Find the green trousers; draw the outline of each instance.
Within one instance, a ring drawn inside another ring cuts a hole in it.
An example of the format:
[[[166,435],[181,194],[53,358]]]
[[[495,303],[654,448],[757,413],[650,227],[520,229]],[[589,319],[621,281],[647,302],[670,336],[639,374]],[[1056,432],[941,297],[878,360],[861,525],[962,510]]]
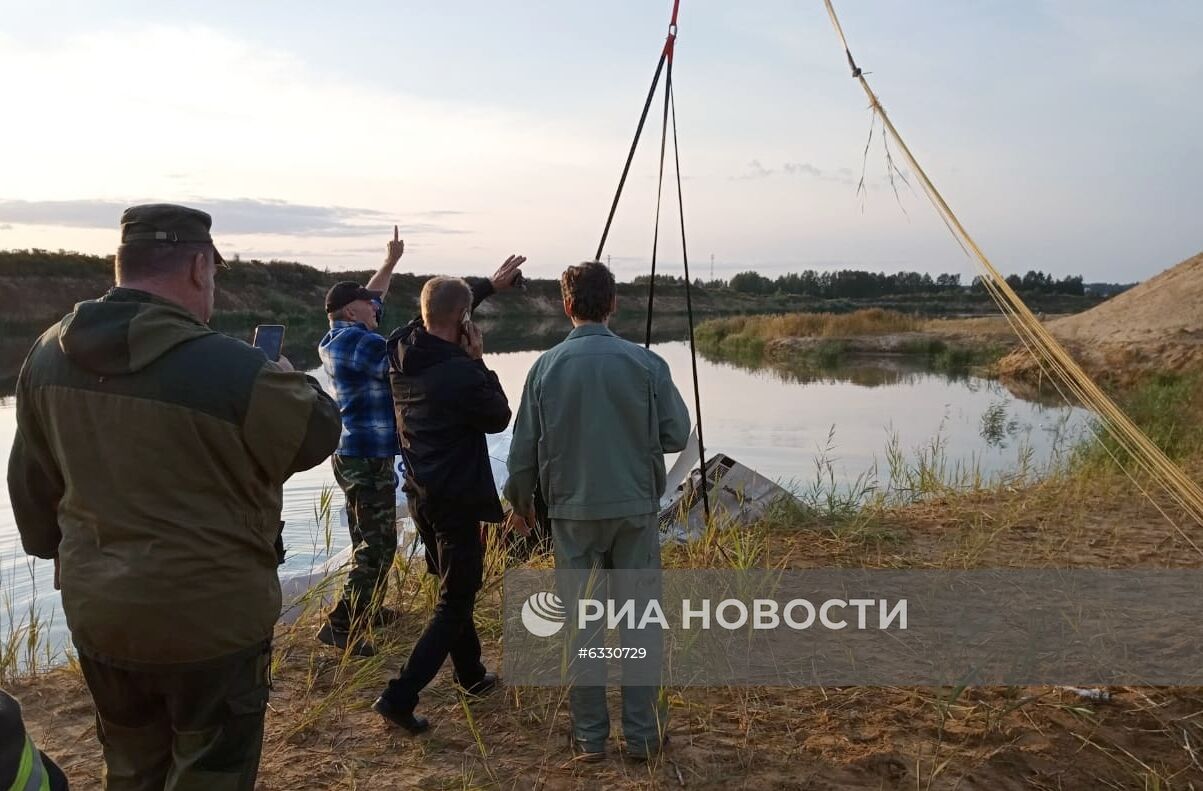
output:
[[[353,562],[348,574],[341,602],[331,617],[332,621],[348,621],[337,625],[347,628],[350,620],[371,611],[382,602],[387,586],[387,577],[393,563],[397,547],[396,516],[396,480],[393,457],[370,458],[335,455],[332,462],[336,480],[345,495],[349,529],[353,550]]]
[[[260,761],[265,713],[270,685],[270,647],[198,667],[137,671],[120,668],[80,654],[80,664],[97,711],[97,730],[105,761],[104,788],[108,791],[253,791]]]
[[[556,569],[607,569],[649,570],[661,568],[661,561],[657,515],[653,514],[602,520],[551,520]],[[630,752],[646,755],[658,752],[663,741],[669,712],[659,686],[622,686],[622,725],[624,738]],[[577,673],[569,695],[575,742],[586,751],[602,750],[611,732],[606,700],[606,687],[586,681],[602,666],[595,660],[584,673]],[[600,631],[577,634],[573,647],[573,656],[578,648],[601,645]],[[575,612],[582,590],[561,590],[559,594],[568,612]],[[623,631],[620,635],[624,647],[634,645],[638,638]],[[611,596],[626,598],[620,591],[610,591]]]

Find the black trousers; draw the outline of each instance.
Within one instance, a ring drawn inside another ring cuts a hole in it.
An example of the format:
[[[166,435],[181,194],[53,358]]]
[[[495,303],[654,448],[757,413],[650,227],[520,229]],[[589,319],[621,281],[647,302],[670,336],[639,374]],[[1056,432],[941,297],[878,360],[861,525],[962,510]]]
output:
[[[424,545],[428,571],[439,579],[439,597],[429,621],[397,678],[390,681],[383,697],[402,710],[411,710],[416,705],[420,691],[431,682],[450,655],[457,682],[468,688],[484,679],[485,669],[481,662],[481,647],[474,623],[475,598],[482,584],[483,558],[479,521],[456,502],[429,500],[408,492],[409,512]]]
[[[270,686],[270,647],[196,667],[166,668],[149,671],[128,670],[98,661],[81,652],[78,659],[97,711],[97,730],[106,765],[104,786],[107,791],[190,791],[197,788],[218,791],[251,791],[254,787],[260,760],[265,712]]]

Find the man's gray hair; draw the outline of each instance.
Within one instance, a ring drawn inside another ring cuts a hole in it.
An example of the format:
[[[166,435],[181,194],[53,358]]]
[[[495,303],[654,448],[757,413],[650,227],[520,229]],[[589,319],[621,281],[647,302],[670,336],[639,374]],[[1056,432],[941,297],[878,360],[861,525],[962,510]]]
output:
[[[423,322],[428,328],[433,324],[446,325],[453,322],[458,322],[464,313],[471,308],[473,298],[471,289],[464,279],[444,276],[437,276],[424,283],[420,298],[420,305]]]

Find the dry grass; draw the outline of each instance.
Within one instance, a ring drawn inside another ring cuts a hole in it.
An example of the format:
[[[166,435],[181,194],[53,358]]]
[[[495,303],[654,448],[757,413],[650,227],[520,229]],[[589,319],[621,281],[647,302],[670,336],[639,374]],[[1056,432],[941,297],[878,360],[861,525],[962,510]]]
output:
[[[957,318],[938,318],[926,319],[921,324],[919,330],[945,336],[963,336],[975,338],[1002,338],[1017,344],[1017,340],[1006,318],[1000,315]]]
[[[1089,702],[1058,688],[686,688],[670,690],[672,748],[658,764],[646,766],[615,755],[597,766],[574,763],[567,749],[568,713],[563,690],[512,688],[471,706],[456,692],[446,671],[423,696],[422,710],[436,721],[431,734],[412,740],[386,728],[367,707],[399,665],[419,631],[435,595],[431,578],[397,568],[389,603],[406,613],[402,624],[376,636],[383,652],[373,660],[353,660],[313,643],[314,616],[280,632],[260,788],[346,789],[381,787],[541,789],[630,788],[1002,788],[1203,788],[1203,691],[1195,689],[1116,688],[1109,703]],[[740,530],[718,531],[664,553],[667,567],[811,568],[816,567],[949,568],[1012,566],[1158,567],[1199,565],[1153,507],[1118,473],[1095,470],[1088,475],[1066,473],[1020,489],[994,485],[968,493],[927,496],[902,507],[883,507],[860,517],[863,529],[845,530],[832,513],[801,509]],[[98,789],[98,754],[86,693],[78,674],[65,669],[17,685],[38,742],[66,766],[77,789]],[[502,546],[493,541],[477,619],[490,664],[499,664],[500,576],[508,562]]]
[[[703,323],[697,329],[697,335],[720,345],[726,338],[742,338],[745,342],[758,341],[762,343],[781,338],[814,337],[846,337],[916,331],[922,328],[924,320],[916,316],[878,308],[870,308],[847,313],[797,313],[774,315],[754,315],[714,319]]]
[[[837,367],[850,355],[901,354],[926,357],[934,370],[966,370],[972,367],[988,365],[1003,355],[1014,344],[1014,337],[1002,316],[953,319],[930,319],[878,308],[844,313],[803,313],[730,317],[710,320],[699,325],[696,332],[699,349],[709,358],[746,365],[758,365],[765,362],[790,370],[819,370]]]
[[[1203,789],[1203,689],[1114,687],[1111,702],[1092,702],[1055,687],[924,688],[684,688],[670,690],[672,748],[651,767],[615,755],[598,765],[576,764],[567,750],[568,714],[563,690],[511,688],[469,707],[444,672],[424,695],[420,708],[436,722],[431,734],[412,740],[386,728],[368,708],[419,633],[434,596],[432,579],[398,565],[388,602],[406,614],[401,624],[377,636],[382,654],[371,661],[353,660],[314,643],[315,613],[277,635],[276,682],[269,711],[260,789],[451,788],[548,789],[638,788]],[[882,501],[858,510],[846,505],[788,509],[751,528],[710,532],[694,543],[666,550],[666,566],[763,568],[1200,567],[1203,563],[1126,476],[1083,453],[1076,467],[1057,472],[1037,483],[969,481],[969,490],[954,491],[933,480],[902,506]],[[32,734],[69,771],[75,789],[98,789],[99,755],[86,691],[77,672],[68,669],[17,682],[13,690],[25,703]],[[495,539],[488,546],[487,581],[480,597],[478,621],[489,664],[500,663],[500,576],[511,561]],[[1203,453],[1197,429],[1184,437],[1179,429],[1177,455],[1193,476],[1203,474]],[[1131,402],[1151,420],[1167,410],[1154,388]],[[1199,418],[1190,399],[1188,412],[1171,415],[1173,426]],[[1203,527],[1184,525],[1193,541],[1203,544]]]
[[[1058,688],[686,688],[670,690],[672,749],[652,767],[614,756],[597,766],[574,763],[567,749],[568,715],[563,690],[512,688],[469,707],[444,673],[423,697],[422,710],[436,721],[431,734],[412,740],[386,728],[367,708],[417,636],[434,594],[430,579],[409,573],[395,579],[390,603],[407,613],[402,625],[377,636],[383,651],[376,660],[350,660],[312,642],[313,619],[282,631],[261,776],[262,789],[392,787],[538,789],[602,788],[1138,788],[1183,789],[1203,786],[1197,750],[1203,749],[1203,691],[1195,689],[1116,688],[1109,703],[1088,702]],[[1018,491],[997,488],[884,510],[872,516],[876,531],[837,531],[818,514],[711,535],[665,553],[668,567],[745,565],[774,568],[1039,566],[1194,565],[1155,511],[1115,477],[1066,475]],[[77,674],[61,671],[15,688],[27,705],[35,738],[65,764],[77,789],[97,788],[98,754],[85,690]],[[501,546],[494,545],[478,618],[489,662],[499,663]]]

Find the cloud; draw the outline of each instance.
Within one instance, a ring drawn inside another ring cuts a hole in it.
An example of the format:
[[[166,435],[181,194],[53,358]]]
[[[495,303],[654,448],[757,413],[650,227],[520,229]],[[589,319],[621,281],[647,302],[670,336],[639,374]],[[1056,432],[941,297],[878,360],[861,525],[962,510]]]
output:
[[[0,223],[0,231],[12,230],[13,226],[7,223]]]
[[[213,216],[215,236],[231,236],[253,234],[317,237],[341,237],[385,235],[397,219],[378,210],[337,206],[315,206],[276,200],[241,199],[204,199],[187,201],[187,205],[206,211]],[[127,207],[145,201],[100,199],[29,201],[0,199],[0,221],[17,224],[86,228],[116,229],[122,211]],[[440,219],[464,214],[453,210],[436,210],[410,215],[422,219],[399,225],[402,235],[461,234],[467,231],[442,224]]]
[[[230,251],[231,254],[237,253],[242,259],[274,260],[295,260],[302,261],[309,258],[334,257],[354,258],[368,256],[375,256],[384,250],[384,244],[377,246],[370,246],[342,247],[327,249],[317,249],[305,247],[293,247],[245,246]],[[407,243],[407,253],[409,247]]]
[[[774,171],[764,167],[758,159],[752,159],[747,166],[744,174],[731,178],[739,180],[751,180],[767,178],[773,175]]]
[[[780,175],[785,176],[803,176],[824,181],[833,182],[847,185],[855,183],[854,173],[848,168],[844,167],[834,170],[825,170],[809,162],[784,162],[779,169],[773,168],[766,168],[757,158],[749,162],[744,173],[738,176],[733,176],[731,180],[756,180],[768,178]]]
[[[809,175],[820,179],[824,174],[822,170],[809,163],[798,163],[788,162],[783,165],[784,172],[789,175]]]
[[[856,184],[856,177],[853,171],[847,167],[843,167],[833,170],[822,169],[808,162],[798,163],[788,162],[783,165],[783,171],[789,175],[800,175],[807,176],[824,181],[848,185]]]

